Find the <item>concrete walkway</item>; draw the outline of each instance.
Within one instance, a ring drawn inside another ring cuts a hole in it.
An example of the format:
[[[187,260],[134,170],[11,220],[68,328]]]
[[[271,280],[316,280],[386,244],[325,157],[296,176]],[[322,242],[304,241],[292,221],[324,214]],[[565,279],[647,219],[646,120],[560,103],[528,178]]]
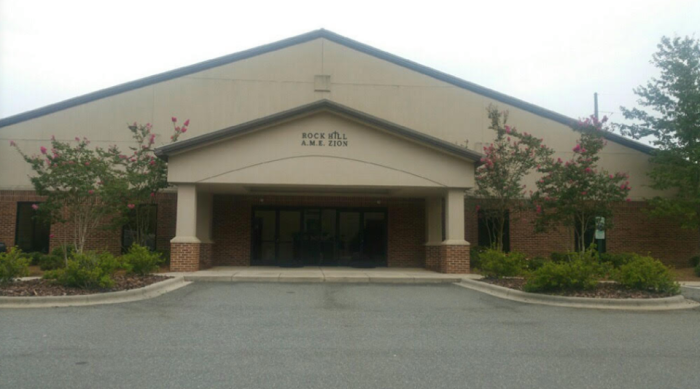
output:
[[[390,283],[455,283],[466,277],[481,278],[477,275],[461,274],[443,274],[420,268],[381,268],[365,269],[342,267],[313,267],[291,268],[267,267],[215,267],[211,269],[189,273],[166,273],[175,276],[184,276],[186,281],[237,282],[353,282]]]

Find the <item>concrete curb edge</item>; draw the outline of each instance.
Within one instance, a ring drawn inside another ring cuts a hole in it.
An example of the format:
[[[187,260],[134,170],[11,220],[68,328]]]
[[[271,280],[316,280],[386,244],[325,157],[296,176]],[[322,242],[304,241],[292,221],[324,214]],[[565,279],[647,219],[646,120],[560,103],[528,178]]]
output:
[[[27,297],[12,297],[0,296],[0,309],[5,308],[41,308],[64,307],[110,304],[129,302],[143,300],[153,298],[175,290],[190,284],[181,276],[162,281],[140,288],[122,291],[73,296],[49,296]]]
[[[633,310],[643,310],[647,311],[658,310],[690,309],[700,307],[699,303],[685,299],[683,295],[662,298],[646,299],[607,299],[559,296],[529,293],[516,290],[470,279],[462,279],[461,283],[456,283],[456,285],[504,299],[526,303],[575,308],[600,309]]]

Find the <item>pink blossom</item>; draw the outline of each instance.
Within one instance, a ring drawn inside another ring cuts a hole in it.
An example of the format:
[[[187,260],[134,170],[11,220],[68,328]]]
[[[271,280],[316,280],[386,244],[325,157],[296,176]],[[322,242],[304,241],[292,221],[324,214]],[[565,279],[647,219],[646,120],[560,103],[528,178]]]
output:
[[[52,141],[55,141],[56,140],[55,135],[52,135],[51,138]]]
[[[183,127],[181,132],[184,133],[187,131],[187,128]]]
[[[629,198],[626,199],[627,202],[631,202],[631,199]]]
[[[584,196],[588,193],[586,191],[582,191],[581,194],[581,195],[585,195]]]
[[[152,159],[149,163],[149,165],[154,166],[155,166],[156,162],[153,160]]]
[[[13,147],[17,146],[14,140],[10,140],[10,145]]]
[[[171,117],[171,119],[173,123],[177,122],[177,118],[175,117]]]
[[[610,179],[613,179],[614,177],[611,173],[609,176]]]
[[[575,152],[579,152],[581,149],[580,145],[578,143],[572,150]]]
[[[587,167],[586,169],[585,167],[585,172],[587,173],[591,173],[592,171],[593,170],[589,167]]]
[[[89,166],[90,164],[90,162],[85,162],[85,166]]]
[[[150,198],[151,196],[152,198],[156,196],[157,195],[153,192],[151,192],[150,194]]]
[[[508,127],[506,124],[505,128],[505,132],[509,134],[511,133],[511,129],[509,125]]]
[[[32,209],[37,210],[38,210],[39,206],[36,204],[32,204]]]
[[[42,147],[41,145],[40,150],[42,154],[46,154],[47,152],[47,148],[43,146]]]
[[[189,126],[190,120],[188,119],[184,122],[184,126]]]
[[[476,205],[475,210],[477,213],[480,209],[480,206],[478,205]]]
[[[54,234],[50,234],[49,237],[50,239],[51,237],[51,239],[55,237],[55,235]]]
[[[80,138],[79,137],[75,137],[75,139],[78,143],[80,140]]]
[[[92,195],[93,193],[94,195],[94,190],[89,190],[88,193]]]
[[[536,209],[536,213],[539,214],[542,212],[542,209],[540,205],[537,205]]]
[[[134,209],[135,208],[135,204],[129,204],[126,206],[130,209]]]

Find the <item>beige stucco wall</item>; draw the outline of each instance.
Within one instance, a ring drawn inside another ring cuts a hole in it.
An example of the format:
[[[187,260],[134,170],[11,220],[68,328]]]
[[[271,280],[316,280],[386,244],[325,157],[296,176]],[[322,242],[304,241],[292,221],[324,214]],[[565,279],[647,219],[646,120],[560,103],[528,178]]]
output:
[[[204,146],[193,150],[170,156],[168,181],[175,183],[190,182],[201,184],[288,185],[360,187],[387,187],[468,188],[474,185],[473,162],[431,148],[329,112],[320,112],[268,128]],[[327,139],[315,139],[315,146],[308,145],[312,140],[304,138],[304,134],[323,134]],[[335,146],[328,137],[330,132],[338,132],[345,141],[337,141]]]
[[[453,143],[469,142],[469,147],[478,151],[494,137],[488,126],[486,107],[492,103],[510,111],[510,124],[541,137],[563,158],[569,158],[577,136],[572,130],[563,125],[365,54],[324,39],[309,42],[110,97],[0,129],[0,189],[30,189],[27,166],[9,146],[9,140],[16,140],[25,150],[36,152],[53,135],[60,139],[72,139],[76,136],[87,136],[96,145],[116,144],[126,147],[130,138],[124,124],[135,121],[153,123],[161,143],[167,139],[171,127],[170,116],[192,119],[190,129],[185,138],[191,137],[299,106],[323,98],[334,101]],[[609,141],[600,164],[610,171],[623,171],[630,174],[631,198],[638,199],[655,195],[646,185],[647,155]],[[314,75],[330,75],[330,92],[314,91]],[[311,159],[300,160],[295,168],[304,169],[304,164],[315,165]],[[530,188],[536,177],[529,177],[528,181]],[[272,171],[259,170],[264,174],[276,174]]]

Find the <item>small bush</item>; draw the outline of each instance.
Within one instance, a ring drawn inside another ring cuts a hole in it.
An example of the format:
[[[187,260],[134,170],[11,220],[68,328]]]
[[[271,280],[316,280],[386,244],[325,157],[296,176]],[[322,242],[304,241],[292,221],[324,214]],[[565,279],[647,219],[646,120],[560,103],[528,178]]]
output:
[[[637,254],[631,253],[601,253],[600,256],[600,263],[606,263],[610,264],[613,268],[619,268],[633,260]]]
[[[27,276],[29,273],[29,266],[30,260],[24,256],[19,248],[11,247],[7,253],[0,253],[0,283],[11,282],[16,278]]]
[[[690,260],[691,267],[697,268],[700,264],[700,255],[696,256],[693,256]]]
[[[39,266],[41,270],[45,271],[49,270],[53,270],[65,267],[65,261],[63,256],[59,256],[51,254],[45,255],[39,260]]]
[[[551,261],[557,263],[567,262],[573,259],[571,258],[576,255],[576,253],[562,252],[564,253],[558,252],[551,252],[550,257]]]
[[[36,266],[40,265],[41,259],[46,255],[40,252],[32,252],[30,253],[25,253],[24,255],[30,262],[30,266]]]
[[[543,266],[531,273],[523,289],[529,292],[541,292],[571,290],[583,290],[592,289],[596,287],[599,278],[605,274],[605,268],[600,265],[594,252],[588,251],[586,253],[576,254],[571,254],[571,259],[566,261],[556,262],[546,262]]]
[[[700,264],[697,264],[699,265],[695,267],[694,271],[696,276],[700,277]]]
[[[480,269],[483,276],[491,278],[514,277],[522,274],[525,266],[525,255],[521,253],[517,252],[504,253],[497,250],[489,249],[480,254],[481,267]]]
[[[66,268],[49,271],[44,274],[44,278],[49,279],[53,279],[60,284],[67,287],[74,287],[83,289],[106,288],[112,287],[114,283],[111,276],[120,266],[120,262],[109,253],[103,253],[99,254],[91,252],[80,254],[75,254],[69,259]]]
[[[527,259],[525,265],[525,269],[531,272],[536,270],[542,267],[545,263],[549,262],[547,259],[539,256]]]
[[[659,261],[651,257],[635,255],[633,259],[626,264],[621,266],[617,271],[613,273],[613,279],[625,288],[663,293],[676,294],[680,293],[680,285],[675,281],[669,268]]]
[[[473,246],[470,250],[470,267],[472,268],[481,269],[481,254],[486,251],[487,251],[487,248],[483,246]]]
[[[127,254],[121,257],[128,272],[140,275],[146,275],[158,270],[160,264],[164,263],[164,259],[160,253],[156,252],[152,252],[147,248],[134,243],[130,248]]]

